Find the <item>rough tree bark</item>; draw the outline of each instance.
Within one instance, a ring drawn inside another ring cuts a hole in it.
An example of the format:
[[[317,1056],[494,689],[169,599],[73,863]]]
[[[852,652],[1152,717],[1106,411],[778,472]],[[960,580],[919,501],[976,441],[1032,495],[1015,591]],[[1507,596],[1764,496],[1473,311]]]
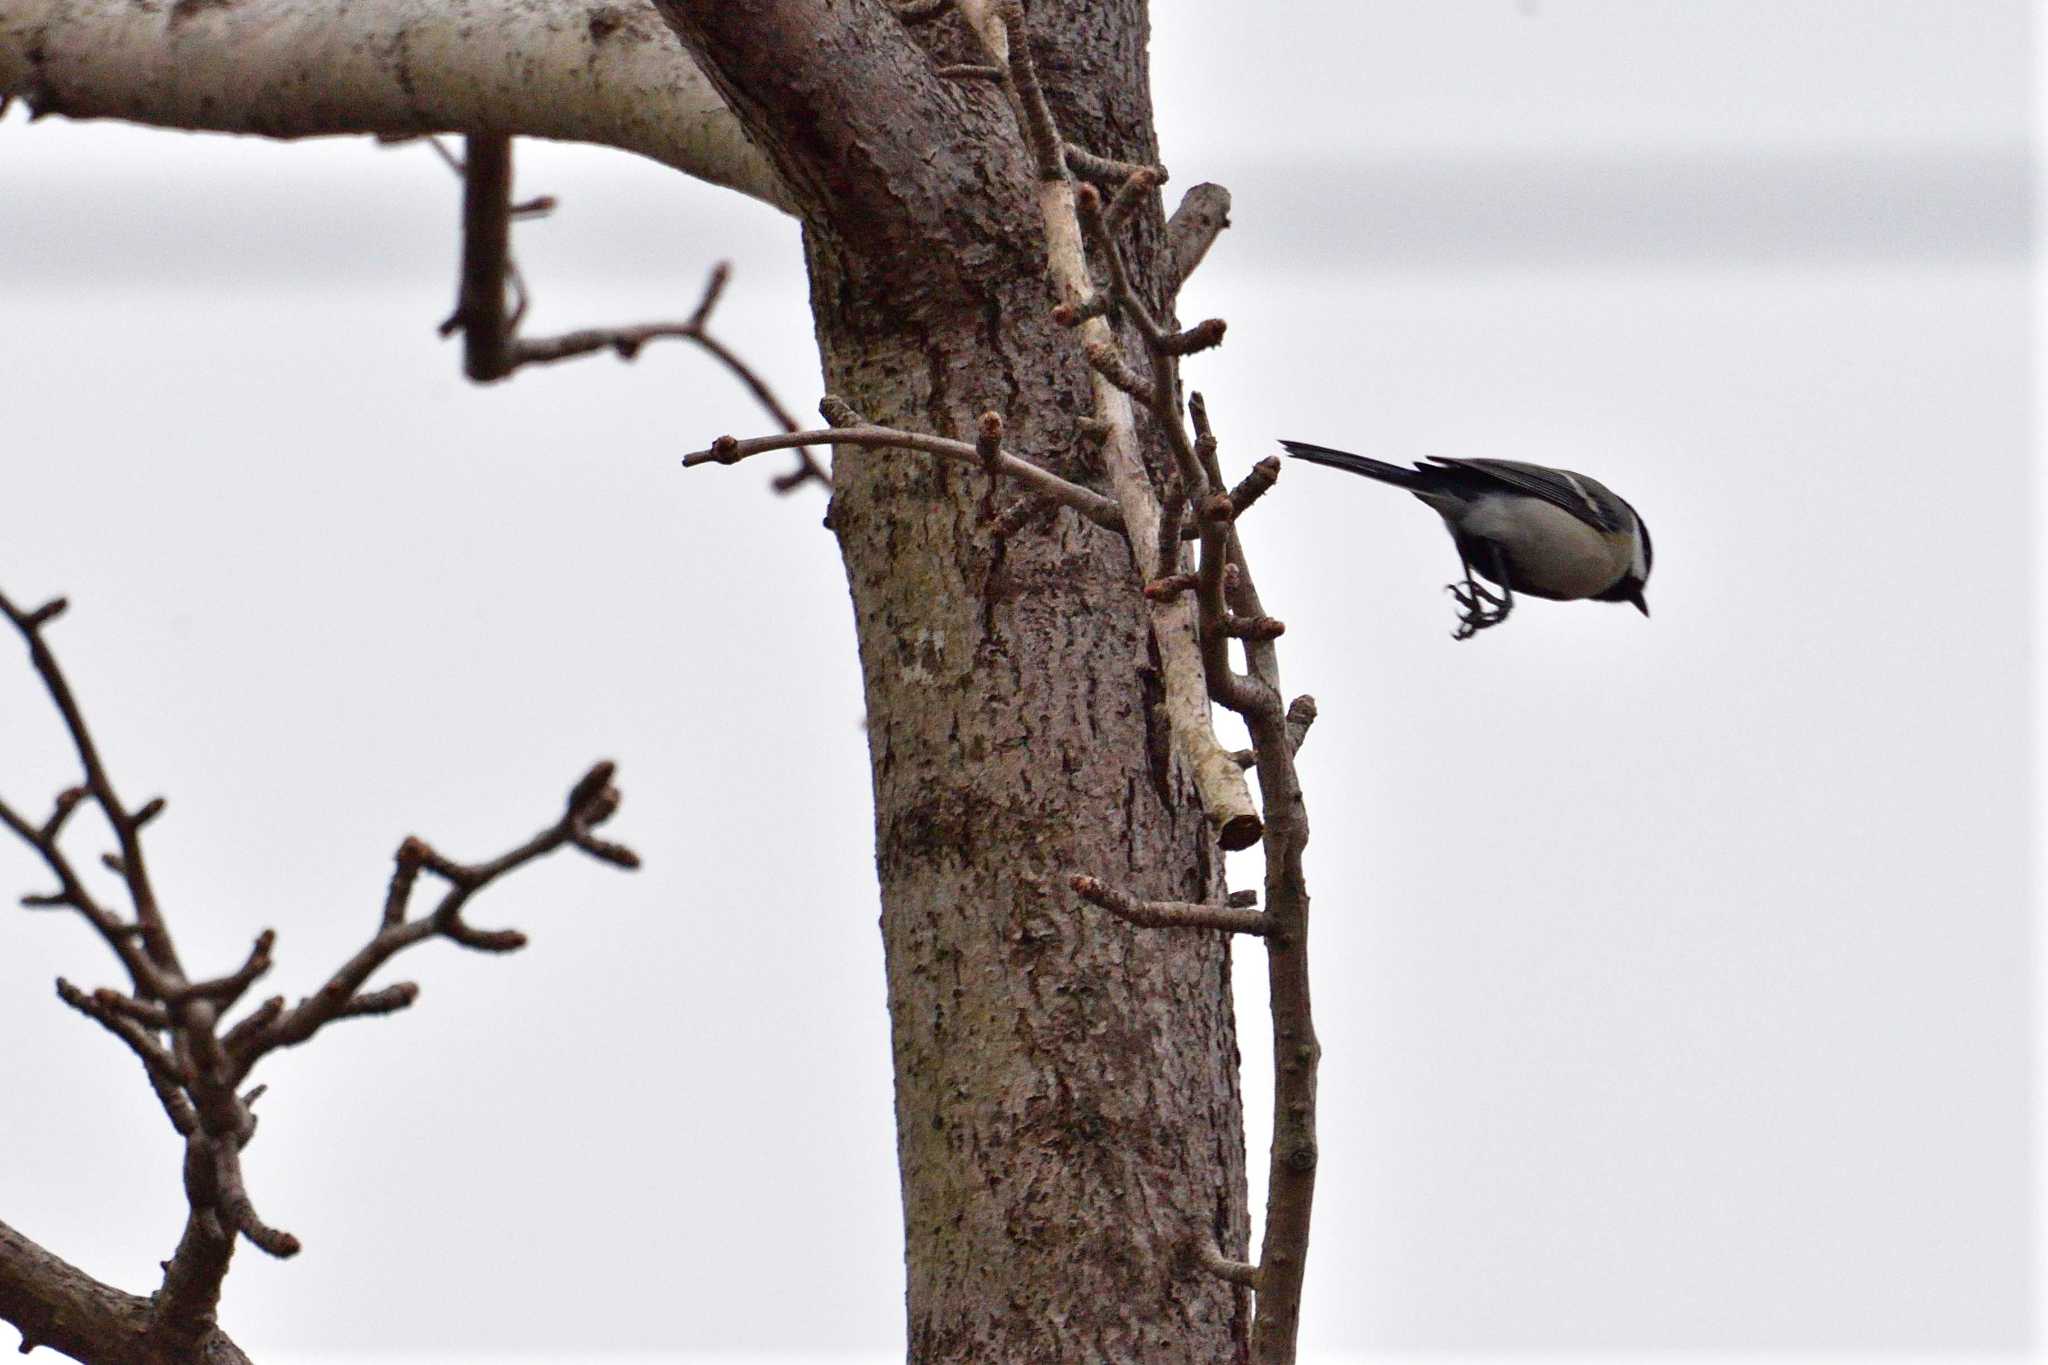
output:
[[[866,692],[897,1084],[913,1360],[1240,1360],[1247,1326],[1235,1287],[1187,1268],[1190,1232],[1205,1228],[1233,1252],[1245,1246],[1244,1155],[1226,946],[1216,935],[1156,936],[1078,913],[1064,883],[1073,868],[1100,866],[1164,899],[1221,900],[1221,856],[1165,731],[1144,609],[1124,542],[1068,512],[997,544],[977,518],[986,480],[959,465],[839,448],[832,511],[853,598]],[[826,385],[876,422],[970,439],[984,408],[1004,416],[1007,445],[1089,463],[1076,423],[1092,411],[1089,376],[1072,333],[1054,324],[1033,165],[999,85],[946,81],[878,3],[686,4],[662,7],[792,188],[802,212]],[[1035,5],[1050,98],[1077,140],[1119,160],[1154,161],[1142,3]]]
[[[837,449],[830,519],[843,553],[866,686],[907,1244],[910,1357],[918,1361],[1246,1360],[1250,1318],[1243,1289],[1192,1264],[1201,1231],[1232,1261],[1248,1258],[1245,1164],[1227,935],[1149,932],[1079,907],[1066,882],[1080,868],[1158,900],[1219,904],[1225,895],[1219,845],[1164,716],[1158,658],[1126,541],[1065,509],[998,539],[982,517],[988,480],[978,471],[896,451]],[[870,421],[973,440],[978,413],[1000,412],[1011,445],[1096,488],[1104,483],[1082,426],[1093,410],[1090,374],[1072,332],[1055,324],[1032,154],[999,84],[941,75],[946,63],[986,61],[956,17],[913,28],[878,0],[656,0],[704,74],[776,173],[767,184],[742,152],[667,129],[585,132],[792,206],[802,220],[826,389],[847,396]],[[91,43],[52,39],[70,13],[106,11],[145,25],[142,0],[0,0],[0,85],[65,112],[293,135],[337,131],[477,131],[471,103],[409,90],[389,109],[341,82],[326,113],[283,122],[182,82],[170,39],[147,48],[169,97],[93,63]],[[1093,152],[1140,164],[1155,161],[1144,0],[1034,0],[1033,51],[1063,132]],[[498,5],[559,41],[603,51],[625,27],[618,6],[509,4]],[[1178,276],[1155,195],[1140,206],[1131,268],[1162,318]],[[287,0],[184,0],[183,62],[205,71],[235,40],[201,44],[201,23],[232,34],[238,15]],[[491,104],[482,131],[574,136],[575,117],[550,116],[539,129],[518,102]]]

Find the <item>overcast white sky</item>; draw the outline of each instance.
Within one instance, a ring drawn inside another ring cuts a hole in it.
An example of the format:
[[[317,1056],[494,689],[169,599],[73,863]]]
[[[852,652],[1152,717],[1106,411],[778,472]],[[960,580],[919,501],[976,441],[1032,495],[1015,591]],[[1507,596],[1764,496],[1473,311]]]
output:
[[[1221,180],[1238,208],[1183,308],[1230,318],[1227,347],[1190,365],[1237,468],[1286,435],[1397,457],[1486,454],[1582,468],[1624,492],[1656,530],[1655,613],[1530,602],[1507,629],[1452,644],[1450,544],[1423,510],[1366,482],[1295,468],[1249,530],[1294,685],[1323,703],[1303,767],[1312,809],[1325,1151],[1305,1337],[1323,1350],[1974,1350],[2018,1347],[2030,1324],[2030,734],[2029,15],[2025,3],[1487,0],[1258,7],[1180,0],[1156,14],[1155,73],[1171,186]],[[639,875],[561,861],[495,891],[475,915],[533,935],[515,959],[419,952],[420,1006],[278,1060],[250,1164],[259,1207],[308,1243],[296,1263],[241,1258],[223,1316],[256,1352],[783,1348],[901,1353],[900,1240],[858,675],[839,565],[815,495],[773,500],[762,468],[679,470],[683,450],[761,423],[734,385],[689,351],[580,363],[475,390],[433,330],[452,297],[455,184],[425,151],[248,142],[26,120],[0,120],[0,585],[19,599],[71,595],[58,643],[126,790],[170,794],[153,859],[189,959],[230,964],[262,925],[281,931],[276,989],[304,991],[372,928],[392,845],[416,831],[460,857],[495,853],[546,821],[590,758],[618,758]],[[77,925],[0,915],[0,1217],[109,1280],[146,1288],[178,1227],[177,1148],[133,1065],[50,995],[50,978],[114,979]],[[736,262],[722,324],[802,411],[818,394],[794,228],[768,211],[615,153],[527,146],[520,182],[565,206],[518,236],[539,330],[686,312],[711,261]],[[0,650],[0,791],[32,805],[69,779],[58,728],[23,662]],[[40,886],[26,856],[0,845],[0,890]],[[1260,1033],[1255,974],[1241,972],[1246,1035]]]

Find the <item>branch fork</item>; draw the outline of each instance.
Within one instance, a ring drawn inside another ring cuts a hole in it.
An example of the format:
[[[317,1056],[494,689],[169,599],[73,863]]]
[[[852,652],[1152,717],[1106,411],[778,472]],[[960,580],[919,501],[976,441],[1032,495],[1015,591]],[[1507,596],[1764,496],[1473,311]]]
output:
[[[551,363],[608,350],[624,361],[633,361],[650,341],[672,338],[690,341],[722,364],[786,432],[798,426],[761,375],[710,333],[708,324],[731,276],[728,262],[713,267],[696,307],[684,321],[574,331],[541,339],[518,335],[530,298],[510,252],[510,223],[518,218],[540,216],[556,207],[552,196],[513,203],[511,138],[500,134],[469,134],[460,161],[449,155],[434,138],[428,140],[464,181],[461,275],[456,310],[438,327],[442,336],[463,333],[465,374],[478,383],[496,382],[529,365]],[[797,467],[773,481],[776,491],[786,493],[813,481],[829,489],[830,477],[806,445],[797,444]]]
[[[164,809],[161,797],[130,811],[113,786],[68,681],[42,635],[63,609],[63,599],[26,611],[0,594],[0,612],[27,643],[32,663],[64,722],[86,779],[58,795],[49,818],[34,825],[0,799],[0,822],[38,854],[60,890],[25,898],[33,907],[73,909],[102,939],[128,972],[131,988],[85,990],[59,978],[58,998],[114,1035],[141,1063],[171,1125],[185,1139],[186,1228],[155,1295],[136,1300],[64,1267],[107,1320],[98,1324],[103,1336],[140,1334],[151,1346],[150,1359],[195,1359],[219,1341],[214,1312],[237,1237],[278,1258],[297,1254],[300,1242],[259,1217],[246,1187],[239,1156],[257,1128],[250,1106],[264,1087],[238,1093],[253,1066],[271,1051],[305,1041],[335,1019],[389,1014],[412,1003],[419,989],[410,982],[368,990],[364,984],[392,955],[434,936],[483,951],[510,951],[526,941],[517,931],[475,929],[462,914],[472,898],[499,878],[563,846],[626,869],[639,864],[632,851],[595,833],[620,805],[610,762],[597,764],[571,789],[561,815],[532,839],[486,863],[458,864],[415,837],[401,843],[379,928],[318,992],[291,1008],[274,995],[223,1029],[223,1017],[272,966],[275,932],[260,932],[240,967],[217,977],[192,978],[181,963],[151,882],[140,830]],[[134,919],[126,919],[98,900],[79,876],[61,837],[72,813],[89,801],[102,811],[121,851],[105,859],[121,879]],[[48,1315],[56,1310],[38,1298],[51,1284],[47,1254],[0,1226],[0,1308]],[[442,878],[450,887],[431,913],[411,918],[408,907],[422,872]],[[13,1318],[23,1329],[25,1350],[46,1339],[47,1324]]]

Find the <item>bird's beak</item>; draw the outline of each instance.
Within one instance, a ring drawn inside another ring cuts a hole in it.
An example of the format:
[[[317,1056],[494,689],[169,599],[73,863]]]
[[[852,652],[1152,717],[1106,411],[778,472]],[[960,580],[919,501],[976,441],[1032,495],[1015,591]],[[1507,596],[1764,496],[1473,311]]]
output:
[[[1650,616],[1650,612],[1644,597],[1642,587],[1638,584],[1631,592],[1626,600],[1631,601],[1646,618]]]

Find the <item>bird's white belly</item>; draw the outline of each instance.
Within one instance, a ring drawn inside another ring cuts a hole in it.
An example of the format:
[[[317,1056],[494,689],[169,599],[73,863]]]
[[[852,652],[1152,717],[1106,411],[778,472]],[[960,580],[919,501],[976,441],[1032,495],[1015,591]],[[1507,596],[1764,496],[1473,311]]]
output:
[[[1573,514],[1539,499],[1516,496],[1486,496],[1469,503],[1459,523],[1463,531],[1500,545],[1508,556],[1517,587],[1535,594],[1569,600],[1590,597],[1610,588],[1628,571],[1632,545],[1627,537],[1608,537]]]

